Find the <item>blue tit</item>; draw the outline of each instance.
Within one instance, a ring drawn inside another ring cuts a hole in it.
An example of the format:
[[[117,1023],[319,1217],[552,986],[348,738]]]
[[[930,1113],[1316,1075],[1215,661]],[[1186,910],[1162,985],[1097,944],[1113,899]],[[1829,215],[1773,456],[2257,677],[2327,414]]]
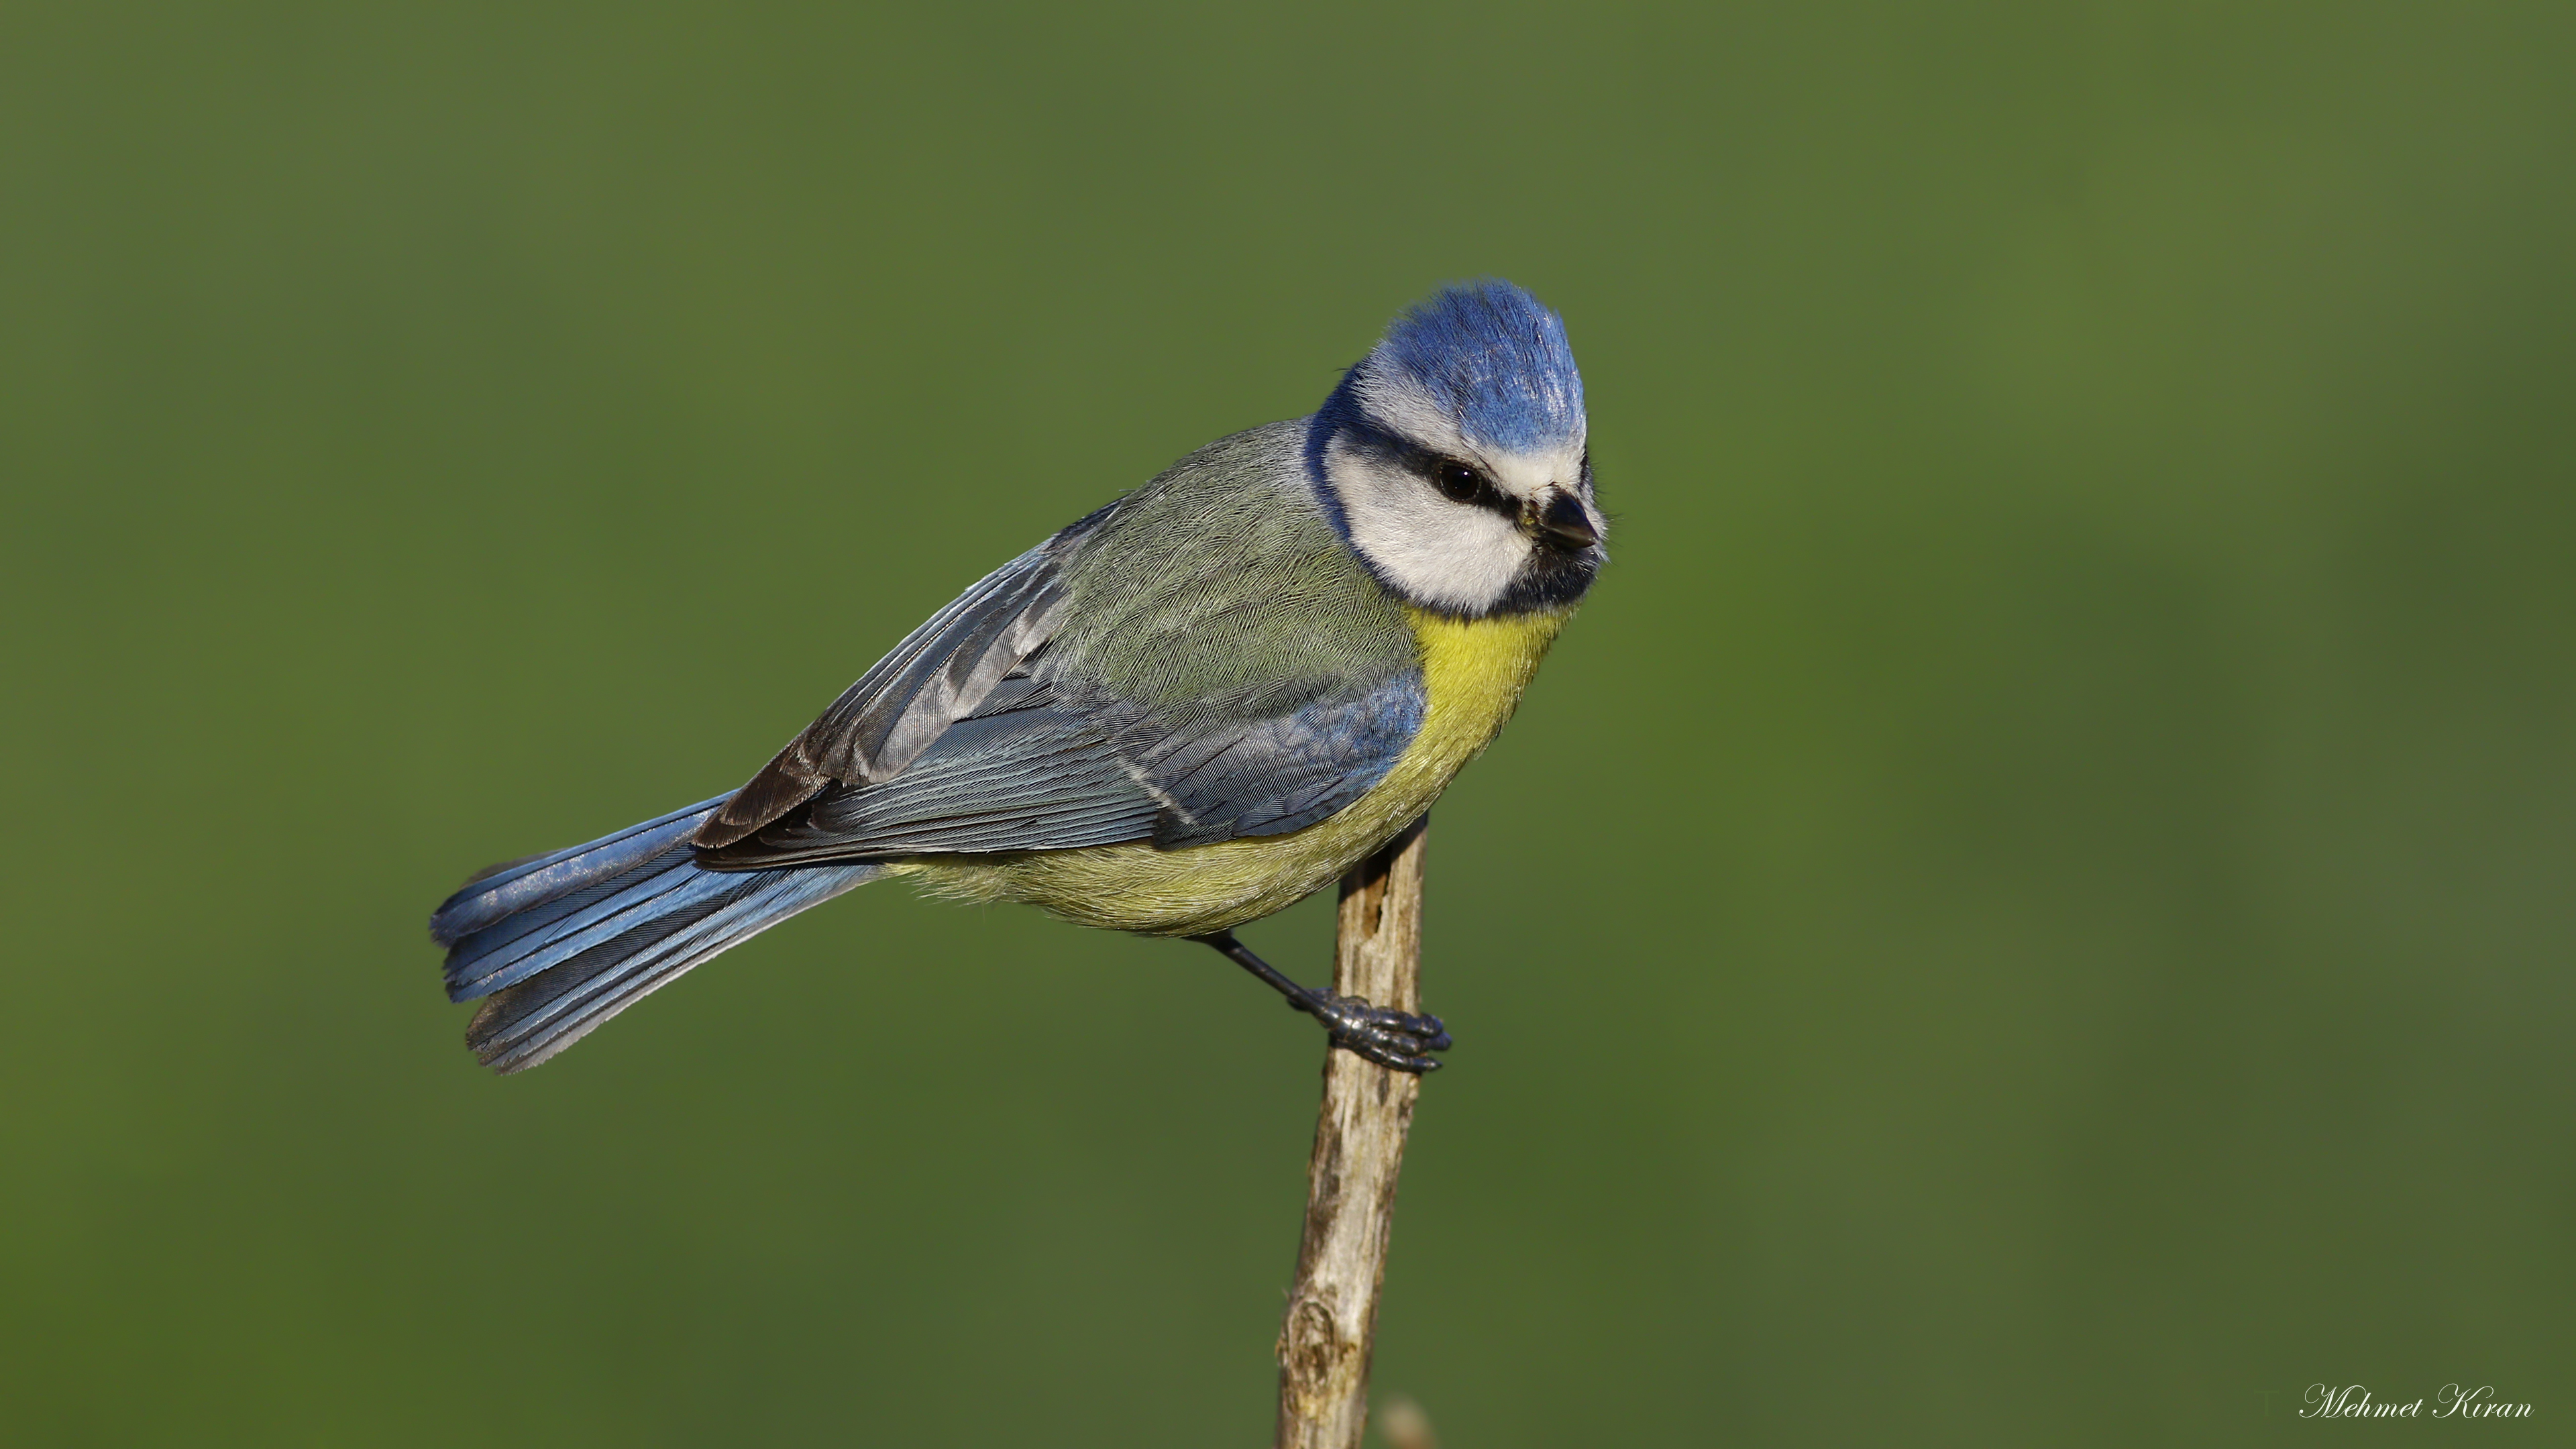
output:
[[[482,1000],[467,1037],[480,1061],[506,1074],[543,1062],[648,993],[787,917],[868,882],[899,876],[940,897],[1027,902],[1079,924],[1209,943],[1325,1024],[1335,1043],[1397,1070],[1424,1071],[1450,1043],[1440,1023],[1297,986],[1243,947],[1232,931],[1317,891],[1407,828],[1496,734],[1604,561],[1580,378],[1559,317],[1515,285],[1491,280],[1447,288],[1402,314],[1312,415],[1226,436],[1002,566],[917,627],[740,789],[585,844],[485,870],[439,907],[431,922],[452,1000]]]

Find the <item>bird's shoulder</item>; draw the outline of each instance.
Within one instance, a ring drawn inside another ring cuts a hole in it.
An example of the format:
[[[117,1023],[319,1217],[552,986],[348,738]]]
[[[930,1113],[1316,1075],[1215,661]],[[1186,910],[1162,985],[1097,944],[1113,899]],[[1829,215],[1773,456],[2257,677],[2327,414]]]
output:
[[[1042,661],[1051,678],[1156,709],[1198,704],[1250,715],[1284,714],[1323,686],[1366,687],[1415,670],[1416,646],[1406,614],[1335,531],[1306,476],[1307,419],[1249,429],[1203,447],[1099,516],[1065,566],[1066,610]]]

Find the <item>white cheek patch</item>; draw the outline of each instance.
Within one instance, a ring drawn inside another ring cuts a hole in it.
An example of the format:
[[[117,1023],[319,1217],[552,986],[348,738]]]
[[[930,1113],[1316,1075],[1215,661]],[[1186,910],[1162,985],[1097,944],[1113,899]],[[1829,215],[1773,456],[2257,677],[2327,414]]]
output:
[[[1498,603],[1532,553],[1532,541],[1513,520],[1484,507],[1450,501],[1408,472],[1386,465],[1336,437],[1326,448],[1325,468],[1355,547],[1402,592],[1420,603],[1477,613]]]

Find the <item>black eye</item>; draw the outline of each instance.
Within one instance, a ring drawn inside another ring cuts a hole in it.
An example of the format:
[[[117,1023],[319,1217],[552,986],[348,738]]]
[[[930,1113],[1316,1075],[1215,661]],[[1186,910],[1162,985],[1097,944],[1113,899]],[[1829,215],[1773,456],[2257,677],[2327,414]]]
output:
[[[1452,461],[1445,461],[1436,465],[1433,471],[1435,486],[1449,499],[1460,502],[1474,501],[1486,490],[1486,482],[1481,473],[1469,465]]]

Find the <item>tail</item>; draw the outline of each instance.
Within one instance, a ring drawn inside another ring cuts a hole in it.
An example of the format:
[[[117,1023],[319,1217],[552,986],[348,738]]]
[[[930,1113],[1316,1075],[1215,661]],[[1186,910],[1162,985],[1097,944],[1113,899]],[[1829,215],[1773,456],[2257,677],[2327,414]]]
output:
[[[793,914],[875,878],[884,868],[870,863],[730,873],[705,871],[696,866],[688,840],[730,797],[719,797],[571,849],[494,867],[476,876],[434,913],[430,934],[449,950],[444,975],[451,1000],[487,999],[470,1023],[466,1040],[481,1062],[505,1074],[544,1062],[635,1001],[706,960]]]

